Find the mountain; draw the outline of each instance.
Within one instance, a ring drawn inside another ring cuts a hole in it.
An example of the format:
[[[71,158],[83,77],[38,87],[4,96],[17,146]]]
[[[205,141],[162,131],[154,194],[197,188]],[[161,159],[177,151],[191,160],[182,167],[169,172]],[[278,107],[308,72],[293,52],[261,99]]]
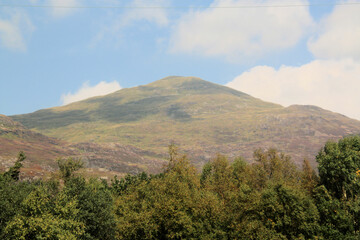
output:
[[[69,157],[82,158],[86,165],[83,173],[88,176],[95,176],[107,178],[116,175],[120,175],[128,173],[138,173],[145,170],[149,172],[156,172],[163,162],[155,158],[151,159],[142,157],[143,151],[134,147],[118,144],[70,143],[29,130],[21,124],[4,115],[0,115],[0,172],[5,170],[14,164],[17,155],[19,151],[24,151],[27,156],[22,172],[24,178],[43,177],[50,177],[50,173],[57,169],[57,164],[56,160],[59,158]]]
[[[131,146],[138,150],[138,155],[148,159],[161,161],[166,155],[168,145],[173,142],[192,159],[195,164],[201,165],[218,153],[226,154],[231,157],[243,156],[251,162],[253,150],[259,147],[265,148],[274,147],[291,155],[296,162],[300,164],[304,158],[308,158],[314,162],[314,157],[327,140],[339,138],[346,135],[360,133],[360,121],[313,106],[303,106],[297,105],[286,107],[277,104],[266,102],[230,88],[212,83],[193,77],[179,77],[173,76],[156,81],[147,85],[124,89],[108,95],[89,99],[64,106],[40,110],[33,113],[12,116],[12,119],[19,122],[31,130],[75,144],[95,144],[112,149],[112,145],[117,144],[124,146]],[[150,163],[142,168],[146,170]],[[151,165],[156,168],[155,164]]]
[[[43,175],[47,172],[53,170],[56,164],[54,158],[60,157],[65,155],[70,156],[76,155],[74,151],[64,146],[61,141],[54,138],[48,137],[36,132],[28,130],[21,124],[12,120],[12,119],[3,115],[0,115],[0,168],[3,170],[11,166],[14,162],[19,151],[23,151],[27,153],[28,157],[28,160],[24,162],[26,175]]]

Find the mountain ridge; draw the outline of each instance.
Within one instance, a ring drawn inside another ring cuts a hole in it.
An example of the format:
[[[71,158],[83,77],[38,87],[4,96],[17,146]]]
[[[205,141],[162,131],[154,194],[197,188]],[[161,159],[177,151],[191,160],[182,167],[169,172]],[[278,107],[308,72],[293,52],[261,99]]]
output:
[[[11,116],[13,119],[22,123],[29,128],[41,127],[39,122],[33,120],[40,120],[42,124],[44,121],[55,120],[47,115],[51,112],[55,115],[54,118],[57,118],[56,113],[61,112],[63,116],[67,114],[71,123],[76,122],[84,122],[94,120],[111,120],[112,116],[108,112],[113,112],[114,108],[120,105],[124,108],[130,108],[137,104],[142,105],[150,104],[151,109],[150,113],[156,113],[156,107],[161,107],[161,103],[167,100],[176,100],[180,97],[186,95],[197,95],[230,94],[241,99],[249,104],[251,103],[254,106],[262,104],[271,107],[280,107],[281,105],[266,102],[231,88],[206,81],[199,78],[189,77],[167,77],[146,85],[141,85],[137,87],[122,89],[113,93],[103,96],[91,98],[64,106],[55,107],[36,111],[32,113]],[[138,108],[134,110],[130,109],[132,113],[128,114],[130,120],[135,120],[137,116],[131,116],[136,111],[143,111],[144,109]],[[98,116],[89,117],[93,111],[100,111]],[[176,105],[168,110],[176,113]],[[26,116],[30,116],[31,120],[28,122]],[[145,107],[146,112],[149,112],[149,109]],[[116,122],[122,119],[116,118]],[[50,124],[57,125],[53,122]],[[103,107],[106,110],[102,111]]]
[[[41,110],[28,114],[11,116],[13,120],[17,121],[34,131],[38,131],[45,135],[58,138],[74,144],[85,142],[100,144],[119,143],[128,146],[133,146],[150,154],[146,157],[161,159],[166,157],[167,147],[173,141],[199,166],[211,158],[217,153],[227,154],[231,157],[242,156],[251,161],[254,149],[260,147],[266,148],[274,147],[291,155],[300,166],[303,158],[311,158],[312,164],[315,164],[314,157],[326,141],[330,139],[336,140],[344,135],[360,133],[360,121],[311,105],[295,105],[284,107],[278,104],[266,102],[239,91],[194,77],[184,77],[172,76],[144,85],[132,88],[125,88],[108,95],[91,98],[64,106]]]

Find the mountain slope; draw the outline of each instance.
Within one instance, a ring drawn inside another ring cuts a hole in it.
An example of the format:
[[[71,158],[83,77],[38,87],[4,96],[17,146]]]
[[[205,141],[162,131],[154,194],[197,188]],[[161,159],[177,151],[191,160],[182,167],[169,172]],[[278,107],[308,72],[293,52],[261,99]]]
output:
[[[29,128],[48,129],[63,127],[77,123],[83,123],[99,121],[104,121],[116,123],[123,123],[137,121],[155,116],[161,115],[176,120],[189,120],[191,116],[195,117],[204,113],[212,112],[216,114],[223,112],[230,112],[242,108],[250,107],[255,108],[280,107],[278,105],[267,103],[235,90],[196,78],[169,77],[147,85],[128,89],[123,89],[107,96],[97,97],[65,106],[42,110],[29,114],[13,116],[13,119],[22,123]]]
[[[145,151],[152,152],[150,155],[160,158],[165,155],[168,144],[173,141],[182,149],[189,154],[194,161],[201,164],[218,152],[232,156],[242,155],[251,160],[253,150],[258,147],[275,147],[292,155],[295,160],[299,162],[305,157],[312,159],[326,140],[339,138],[345,135],[360,133],[360,122],[335,113],[312,106],[291,106],[286,108],[276,104],[265,102],[238,91],[193,77],[168,77],[147,85],[121,90],[109,95],[89,99],[64,106],[42,110],[29,114],[13,116],[12,118],[30,128],[52,137],[56,137],[73,143],[90,142],[101,144],[108,143],[118,143],[134,146]]]
[[[56,159],[64,157],[70,157],[81,158],[86,164],[85,175],[105,177],[130,173],[137,173],[142,171],[155,172],[159,169],[153,165],[161,165],[163,162],[156,159],[143,157],[143,151],[134,147],[117,144],[103,144],[85,143],[73,144],[50,137],[45,136],[39,133],[29,130],[19,123],[4,115],[0,115],[0,171],[3,171],[14,164],[17,155],[19,151],[24,151],[27,156],[27,158],[22,169],[23,177],[27,177],[31,178],[36,176],[41,177],[48,176],[57,169]]]
[[[25,151],[28,157],[24,163],[26,172],[29,173],[37,172],[37,175],[42,175],[44,171],[53,170],[56,165],[55,159],[62,156],[71,156],[76,155],[75,151],[65,146],[62,141],[56,140],[58,139],[48,137],[36,132],[28,130],[22,125],[3,115],[0,115],[0,168],[4,169],[12,165],[19,151]]]

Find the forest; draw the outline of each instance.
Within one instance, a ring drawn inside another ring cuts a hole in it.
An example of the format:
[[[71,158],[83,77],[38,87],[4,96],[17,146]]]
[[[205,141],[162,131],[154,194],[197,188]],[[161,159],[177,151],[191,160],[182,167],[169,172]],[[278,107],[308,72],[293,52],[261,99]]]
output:
[[[336,141],[328,141],[316,156],[317,169],[312,168],[308,160],[304,159],[302,168],[295,166],[292,162],[290,156],[275,149],[257,149],[254,153],[252,163],[247,163],[241,156],[230,162],[227,157],[219,154],[199,171],[191,164],[188,157],[180,153],[176,146],[170,144],[168,163],[159,174],[151,175],[144,173],[111,179],[110,183],[101,179],[87,178],[77,172],[84,164],[78,159],[58,159],[58,172],[53,174],[52,179],[27,181],[20,179],[21,166],[26,159],[25,153],[20,152],[14,165],[5,172],[0,173],[0,239],[185,239],[360,239],[360,136],[348,136]]]

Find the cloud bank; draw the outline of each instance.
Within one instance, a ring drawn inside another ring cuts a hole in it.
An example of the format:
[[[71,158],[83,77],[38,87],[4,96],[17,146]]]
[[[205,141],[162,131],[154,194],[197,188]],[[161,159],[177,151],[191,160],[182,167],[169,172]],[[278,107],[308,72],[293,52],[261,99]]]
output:
[[[105,82],[103,81],[94,86],[89,86],[88,83],[84,83],[80,89],[77,92],[73,93],[68,93],[61,96],[61,99],[62,105],[66,105],[75,102],[83,100],[92,97],[106,95],[112,93],[121,89],[121,88],[120,84],[116,81],[110,82]]]
[[[244,6],[244,1],[238,0],[215,0],[208,9],[200,11],[192,11],[184,15],[179,22],[174,28],[170,41],[170,46],[171,52],[180,53],[197,54],[205,56],[223,56],[233,59],[238,59],[242,57],[259,57],[270,52],[286,49],[295,46],[305,35],[314,24],[308,6],[300,6],[295,8],[277,7],[265,7],[268,5],[280,5],[285,3],[279,0],[271,0],[257,1],[256,5],[261,6],[256,8],[235,8],[239,6]],[[308,1],[302,0],[294,0],[291,4],[298,5],[306,5]]]
[[[257,66],[243,73],[227,84],[227,86],[231,87],[267,101],[278,103],[287,106],[293,104],[305,104],[316,105],[329,110],[341,113],[347,116],[360,120],[360,97],[359,93],[360,85],[360,63],[348,59],[346,60],[316,60],[299,67],[283,66],[277,69],[267,66]]]

